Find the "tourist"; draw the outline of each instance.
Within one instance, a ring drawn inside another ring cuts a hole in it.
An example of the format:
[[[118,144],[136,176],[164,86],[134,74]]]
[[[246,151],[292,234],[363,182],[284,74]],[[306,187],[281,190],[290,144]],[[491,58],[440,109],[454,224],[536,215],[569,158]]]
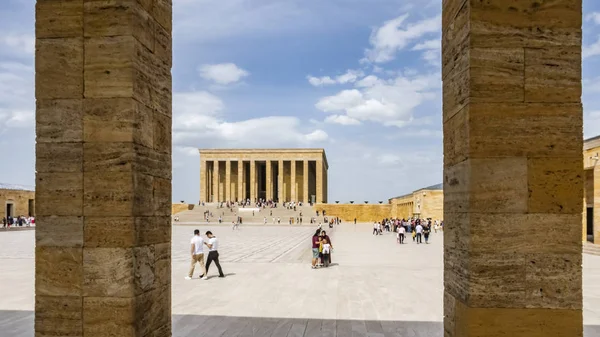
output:
[[[319,256],[319,251],[321,240],[320,234],[321,230],[321,228],[317,229],[312,238],[312,264],[311,268],[313,269],[317,268],[317,263]]]
[[[7,226],[7,219],[8,218],[4,217],[2,219],[3,228],[6,228]]]
[[[207,279],[206,274],[206,270],[204,262],[204,257],[203,248],[204,240],[200,235],[200,231],[197,229],[194,230],[194,235],[191,240],[191,264],[188,275],[184,278],[187,280],[191,280],[192,278],[196,263],[200,263],[202,269],[202,273],[200,277],[205,280]]]
[[[264,225],[268,224],[267,223],[267,217],[264,217]]]
[[[213,235],[211,231],[206,231],[206,235],[208,238],[208,243],[205,242],[205,245],[209,248],[209,252],[206,264],[206,274],[204,275],[206,278],[210,265],[214,261],[219,273],[219,277],[225,277],[222,270],[221,266],[219,262],[218,243],[217,237]]]
[[[374,222],[373,226],[373,230],[372,235],[377,235],[378,231],[378,222]]]
[[[430,230],[430,225],[428,225],[424,227],[423,231],[423,235],[425,239],[425,243],[428,244],[428,241],[431,229]]]
[[[277,223],[280,224],[281,222],[281,220],[279,216],[277,219]]]
[[[327,240],[327,243],[331,246],[329,247],[333,248],[332,242],[330,238],[327,234],[326,231],[321,231],[321,236],[322,238]],[[331,263],[331,251],[328,253],[330,254],[328,258],[329,258],[329,263]]]
[[[328,238],[323,237],[322,242],[322,263],[326,268],[329,266],[330,262],[330,253],[332,249],[332,248],[327,239]]]
[[[398,226],[397,229],[397,241],[399,244],[403,244],[404,240],[405,232],[405,228],[402,226]]]
[[[422,239],[423,227],[419,222],[416,227],[415,229],[416,235],[416,240],[417,244],[418,244],[422,243]]]
[[[231,222],[233,223],[232,230],[237,230],[235,229],[239,230],[239,222],[238,220],[240,219],[236,219],[236,221]]]

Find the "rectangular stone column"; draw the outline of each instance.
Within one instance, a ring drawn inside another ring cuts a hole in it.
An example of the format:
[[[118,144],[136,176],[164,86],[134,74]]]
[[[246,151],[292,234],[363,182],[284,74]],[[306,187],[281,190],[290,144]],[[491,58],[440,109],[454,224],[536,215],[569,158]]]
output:
[[[226,163],[225,170],[226,183],[225,181],[225,200],[230,202],[231,198],[231,161],[227,159]]]
[[[250,198],[252,203],[254,203],[256,198],[257,198],[256,179],[256,162],[253,160],[251,160],[250,163],[250,195],[251,193]]]
[[[600,162],[595,164],[593,171],[593,227],[594,243],[600,243]],[[586,233],[587,231],[587,223],[586,225]],[[587,209],[585,209],[585,210],[587,214]]]
[[[243,187],[244,177],[244,162],[242,161],[238,161],[238,187],[237,185],[238,191],[238,201],[242,201],[245,200],[245,196]]]
[[[581,238],[582,178],[581,36],[582,14],[581,0],[551,1],[527,0],[511,1],[445,0],[443,4],[442,73],[443,83],[444,167],[444,285],[445,337],[494,336],[524,337],[529,336],[582,336],[582,269]],[[516,231],[507,231],[507,224],[514,224]]]
[[[296,190],[296,161],[291,159],[290,164],[291,169],[290,172],[290,182],[291,186],[290,193],[290,200],[295,202],[297,201]]]
[[[270,160],[266,160],[266,198],[267,200],[271,200],[273,198],[272,193],[273,195],[272,176],[272,169],[271,165],[272,165]]]
[[[131,1],[105,2],[55,0],[36,2],[36,55],[35,59],[36,125],[36,160],[35,327],[35,336],[171,336],[171,216],[171,3],[166,1],[146,2]]]
[[[308,160],[304,160],[303,163],[303,201],[304,203],[308,203],[310,199],[309,192],[309,164]]]
[[[200,202],[207,202],[208,188],[207,175],[206,160],[201,159],[200,162]]]
[[[323,201],[323,161],[321,160],[317,160],[316,163],[316,203],[322,203]]]
[[[284,169],[283,160],[280,159],[278,162],[278,199],[280,203],[285,201],[284,200],[284,187],[283,189],[284,183]]]
[[[214,202],[219,202],[219,173],[219,162],[220,161],[217,160],[213,161],[213,182],[212,197],[211,201]]]

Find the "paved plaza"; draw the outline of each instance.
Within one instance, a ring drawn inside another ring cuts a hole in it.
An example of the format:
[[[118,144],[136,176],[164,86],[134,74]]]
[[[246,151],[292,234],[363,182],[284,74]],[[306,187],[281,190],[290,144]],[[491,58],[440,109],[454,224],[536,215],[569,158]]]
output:
[[[209,226],[177,225],[173,227],[172,280],[173,336],[335,336],[404,337],[413,336],[442,337],[443,254],[442,233],[432,234],[431,244],[415,245],[409,237],[406,245],[397,245],[392,233],[373,237],[370,224],[342,224],[331,233],[334,249],[331,268],[314,270],[310,268],[310,237],[316,228],[308,226],[247,226],[233,232],[230,226]],[[34,231],[0,231],[0,336],[23,337],[33,335],[34,283]],[[199,267],[192,281],[184,280],[189,266],[189,240],[195,227],[203,233],[210,228],[220,241],[221,264],[226,275],[224,279],[218,278],[215,266],[211,266],[208,280],[197,279]],[[584,319],[586,337],[600,336],[600,257],[584,254]]]

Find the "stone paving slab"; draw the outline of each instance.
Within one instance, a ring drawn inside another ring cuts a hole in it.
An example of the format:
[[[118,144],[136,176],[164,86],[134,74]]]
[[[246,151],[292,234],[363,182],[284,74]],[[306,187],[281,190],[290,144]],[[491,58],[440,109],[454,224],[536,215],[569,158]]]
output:
[[[213,266],[209,272],[210,280],[183,280],[189,266],[189,240],[196,226],[173,226],[172,304],[174,336],[376,336],[428,336],[441,337],[443,278],[443,260],[442,233],[433,234],[429,245],[417,245],[409,238],[406,245],[398,245],[392,233],[376,236],[371,235],[371,227],[367,224],[358,225],[346,224],[336,227],[331,236],[334,248],[331,267],[314,270],[310,268],[310,237],[316,228],[297,226],[251,226],[234,232],[230,226],[198,226],[201,231],[212,230],[220,240],[220,252],[222,265],[227,277],[221,280]],[[0,235],[0,325],[0,336],[33,336],[34,283],[34,231],[16,231]],[[586,337],[600,337],[600,257],[584,254],[584,317]]]

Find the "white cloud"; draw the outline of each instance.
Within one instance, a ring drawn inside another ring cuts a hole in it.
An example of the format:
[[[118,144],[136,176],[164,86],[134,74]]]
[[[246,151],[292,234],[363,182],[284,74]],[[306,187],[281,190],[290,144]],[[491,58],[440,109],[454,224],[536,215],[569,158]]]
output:
[[[0,64],[0,131],[9,128],[32,128],[34,124],[35,99],[34,96],[34,71],[33,67],[20,63],[14,63],[6,62]]]
[[[213,81],[218,84],[222,85],[226,85],[238,82],[243,78],[249,76],[249,72],[245,70],[240,68],[236,65],[232,63],[223,63],[221,64],[209,64],[199,67],[200,76],[205,79]]]
[[[331,115],[325,118],[325,122],[328,123],[346,125],[359,125],[362,123],[358,120],[350,117],[346,115]]]
[[[374,29],[370,37],[371,48],[365,51],[365,59],[362,60],[377,63],[382,63],[390,61],[394,59],[397,52],[406,48],[408,44],[430,33],[438,33],[441,28],[441,17],[440,15],[409,24],[405,24],[409,14],[405,14],[386,22],[380,27]]]
[[[600,12],[593,12],[586,15],[585,16],[585,20],[588,21],[593,21],[596,25],[600,25]]]
[[[366,86],[362,89],[344,90],[335,95],[322,98],[315,105],[317,109],[329,113],[334,113],[338,116],[348,116],[349,120],[377,122],[387,126],[403,127],[413,120],[412,110],[427,100],[435,98],[440,85],[439,74],[426,75],[406,76],[401,75],[391,80],[383,80],[372,78],[369,81],[370,86]],[[329,117],[329,122],[340,121],[340,117]]]
[[[334,78],[327,76],[319,77],[307,76],[309,83],[314,86],[320,86],[336,84],[342,84],[353,83],[357,81],[361,77],[365,74],[361,71],[351,70],[347,70],[347,72]]]
[[[599,36],[595,43],[585,46],[583,46],[582,51],[582,58],[584,59],[595,56],[600,55],[600,38]]]
[[[299,118],[287,116],[271,116],[231,122],[227,121],[223,113],[225,109],[223,102],[216,96],[207,92],[200,91],[196,92],[178,93],[174,95],[173,143],[179,147],[189,147],[196,148],[205,146],[230,147],[270,147],[307,146],[328,140],[328,136],[326,132],[313,126],[304,126]]]
[[[368,75],[370,76],[367,76],[362,79],[355,84],[356,87],[371,87],[377,84],[379,84],[382,82],[381,81],[377,76],[373,75]]]
[[[424,50],[434,50],[441,49],[441,39],[437,38],[439,39],[434,39],[421,42],[415,45],[415,46],[411,49],[415,51]]]
[[[4,52],[19,54],[24,54],[33,55],[35,51],[35,36],[28,34],[5,33],[0,36],[0,49]]]

